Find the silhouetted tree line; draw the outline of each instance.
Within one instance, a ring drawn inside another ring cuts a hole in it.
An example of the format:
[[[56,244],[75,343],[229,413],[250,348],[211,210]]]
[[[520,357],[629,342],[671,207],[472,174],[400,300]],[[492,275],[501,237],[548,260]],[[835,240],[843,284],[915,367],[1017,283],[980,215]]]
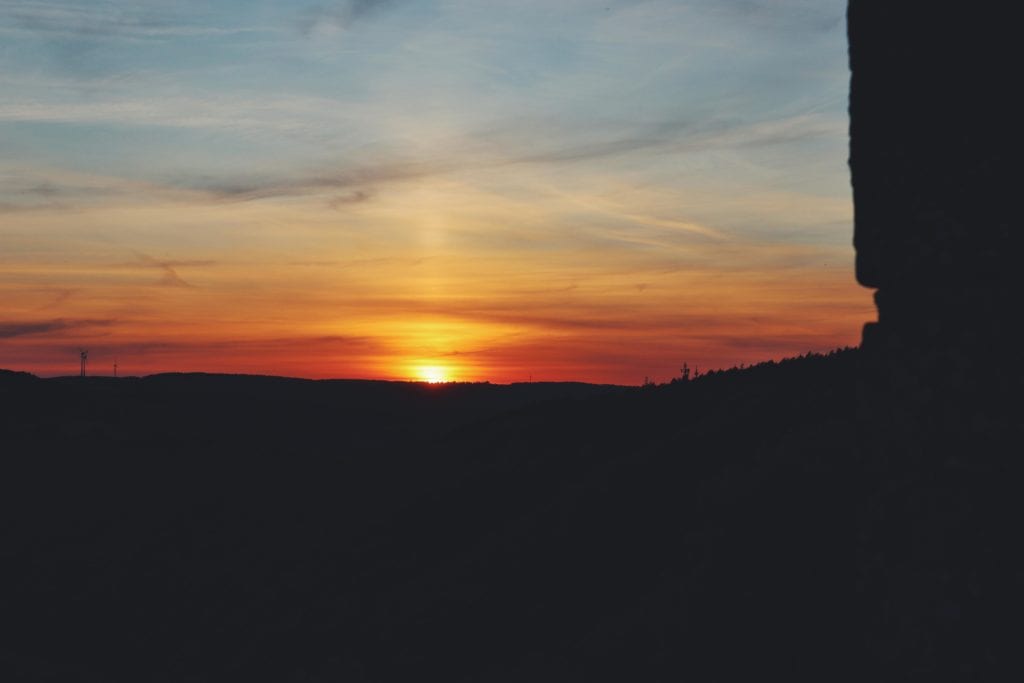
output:
[[[754,365],[747,366],[743,363],[724,369],[705,371],[702,375],[695,365],[692,374],[688,364],[684,362],[679,376],[670,380],[666,385],[676,385],[683,384],[701,379],[707,379],[742,372],[757,372],[767,370],[799,361],[807,362],[808,361],[829,359],[839,356],[852,354],[857,351],[856,347],[845,346],[822,353],[809,351],[804,354],[785,358],[778,361],[771,360],[760,362]]]

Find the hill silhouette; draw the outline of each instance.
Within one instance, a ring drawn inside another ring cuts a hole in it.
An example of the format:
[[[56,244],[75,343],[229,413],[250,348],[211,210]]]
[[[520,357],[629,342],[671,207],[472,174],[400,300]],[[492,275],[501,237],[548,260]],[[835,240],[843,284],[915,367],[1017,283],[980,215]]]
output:
[[[25,680],[398,680],[442,676],[449,680],[608,680],[702,673],[722,680],[759,669],[828,671],[846,646],[818,626],[853,608],[849,591],[856,425],[850,420],[859,353],[845,351],[702,376],[688,382],[643,389],[578,385],[425,385],[373,382],[318,382],[265,377],[166,375],[137,379],[0,377],[6,454],[3,467],[8,582],[6,668]],[[793,661],[793,639],[801,641],[802,661]]]

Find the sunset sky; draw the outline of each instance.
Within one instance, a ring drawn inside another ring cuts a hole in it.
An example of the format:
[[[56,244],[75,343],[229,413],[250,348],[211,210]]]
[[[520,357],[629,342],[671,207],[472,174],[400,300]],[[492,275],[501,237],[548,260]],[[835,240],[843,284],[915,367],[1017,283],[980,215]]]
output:
[[[78,373],[78,348],[90,349],[90,374],[146,374],[164,371],[242,372],[313,377],[514,381],[569,380],[631,384],[671,379],[683,363],[708,369],[857,344],[862,323],[874,318],[870,293],[854,282],[851,197],[847,159],[845,0],[295,0],[94,0],[79,2],[0,1],[0,367],[51,375]]]

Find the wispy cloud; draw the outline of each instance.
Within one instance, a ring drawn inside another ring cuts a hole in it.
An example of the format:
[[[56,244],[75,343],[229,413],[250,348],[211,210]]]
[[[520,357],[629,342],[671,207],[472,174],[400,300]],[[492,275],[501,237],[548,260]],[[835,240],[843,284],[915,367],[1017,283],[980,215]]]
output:
[[[153,93],[141,98],[119,95],[89,100],[63,100],[8,97],[0,105],[0,121],[21,122],[83,124],[117,124],[143,126],[159,126],[186,130],[203,129],[217,130],[226,129],[254,136],[271,132],[293,136],[314,138],[317,131],[334,131],[350,124],[351,117],[371,114],[359,107],[328,98],[266,95],[260,97],[241,94],[209,94],[201,97],[167,93]],[[336,112],[343,104],[349,116],[339,117]]]
[[[808,28],[823,31],[831,30],[844,20],[844,14],[836,8],[835,4],[823,3],[819,0],[696,0],[715,10],[734,15],[746,21],[754,21],[778,29],[784,27],[799,31]]]
[[[53,299],[35,309],[38,311],[54,308],[59,306],[71,298],[76,292],[76,290],[70,289],[62,289],[52,293]]]
[[[239,338],[219,340],[164,340],[160,341],[116,340],[92,345],[90,351],[122,354],[124,356],[142,356],[172,353],[211,354],[249,354],[256,358],[262,353],[291,353],[297,348],[310,348],[339,350],[382,351],[380,342],[370,337],[350,335],[323,335],[262,338]]]
[[[83,328],[108,327],[115,324],[116,320],[108,319],[52,319],[39,321],[0,321],[0,338],[6,339],[25,336],[61,332]]]
[[[545,141],[559,136],[554,133],[541,137],[534,128],[531,141],[522,127],[452,140],[445,146],[449,151],[443,156],[388,161],[358,165],[285,178],[239,179],[226,182],[214,179],[188,186],[223,201],[250,201],[274,197],[297,196],[345,190],[351,191],[330,201],[334,207],[366,201],[372,197],[374,186],[409,181],[457,172],[493,169],[522,165],[555,165],[577,164],[645,152],[654,152],[667,155],[721,148],[762,147],[833,134],[841,124],[813,112],[777,120],[749,123],[714,121],[701,124],[678,122],[642,127],[634,133],[595,140],[553,144]]]
[[[216,261],[206,260],[160,260],[140,252],[135,252],[141,263],[159,269],[162,273],[160,284],[164,286],[177,287],[191,287],[192,285],[183,279],[178,273],[176,269],[182,267],[210,266],[215,265]]]
[[[368,201],[373,197],[375,193],[372,189],[362,188],[340,194],[332,198],[329,202],[330,207],[336,209],[340,209],[346,206],[361,203]]]
[[[438,175],[458,169],[461,165],[453,161],[414,161],[387,162],[326,171],[319,173],[287,178],[238,179],[227,182],[215,180],[191,186],[187,189],[205,192],[212,198],[225,201],[249,201],[276,197],[297,196],[370,187]],[[367,189],[357,190],[350,194],[358,199],[354,203],[368,199],[372,192]]]
[[[299,20],[299,25],[302,32],[307,35],[322,33],[332,33],[347,30],[355,23],[387,7],[399,4],[402,0],[340,0],[330,4],[311,7],[303,11]]]
[[[0,166],[0,213],[8,213],[75,210],[95,202],[124,197],[181,196],[183,191],[179,189],[129,178],[71,171],[65,169],[41,168],[34,166],[5,166]]]
[[[10,18],[9,30],[19,29],[46,35],[59,39],[107,39],[115,37],[131,40],[226,35],[252,31],[257,29],[242,27],[217,27],[186,20],[182,13],[161,12],[151,3],[124,3],[96,0],[88,3],[42,2],[27,0],[3,0],[0,4],[0,11]]]
[[[9,214],[26,212],[47,211],[65,211],[74,207],[68,203],[50,202],[20,203],[6,202],[0,202],[0,214]]]
[[[87,2],[72,2],[25,0],[0,0],[0,35],[4,40],[33,42],[38,49],[31,52],[37,59],[36,68],[43,67],[84,82],[106,75],[126,72],[137,68],[142,54],[179,41],[212,43],[249,34],[271,32],[270,28],[219,23],[214,16],[215,6],[205,3],[130,2],[115,0],[91,0]]]

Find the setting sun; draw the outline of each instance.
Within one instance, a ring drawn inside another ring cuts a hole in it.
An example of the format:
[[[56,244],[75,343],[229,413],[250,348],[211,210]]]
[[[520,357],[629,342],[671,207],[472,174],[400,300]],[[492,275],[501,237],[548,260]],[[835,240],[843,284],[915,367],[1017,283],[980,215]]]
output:
[[[438,366],[425,366],[417,368],[417,372],[418,380],[433,384],[443,383],[451,381],[446,369]]]

